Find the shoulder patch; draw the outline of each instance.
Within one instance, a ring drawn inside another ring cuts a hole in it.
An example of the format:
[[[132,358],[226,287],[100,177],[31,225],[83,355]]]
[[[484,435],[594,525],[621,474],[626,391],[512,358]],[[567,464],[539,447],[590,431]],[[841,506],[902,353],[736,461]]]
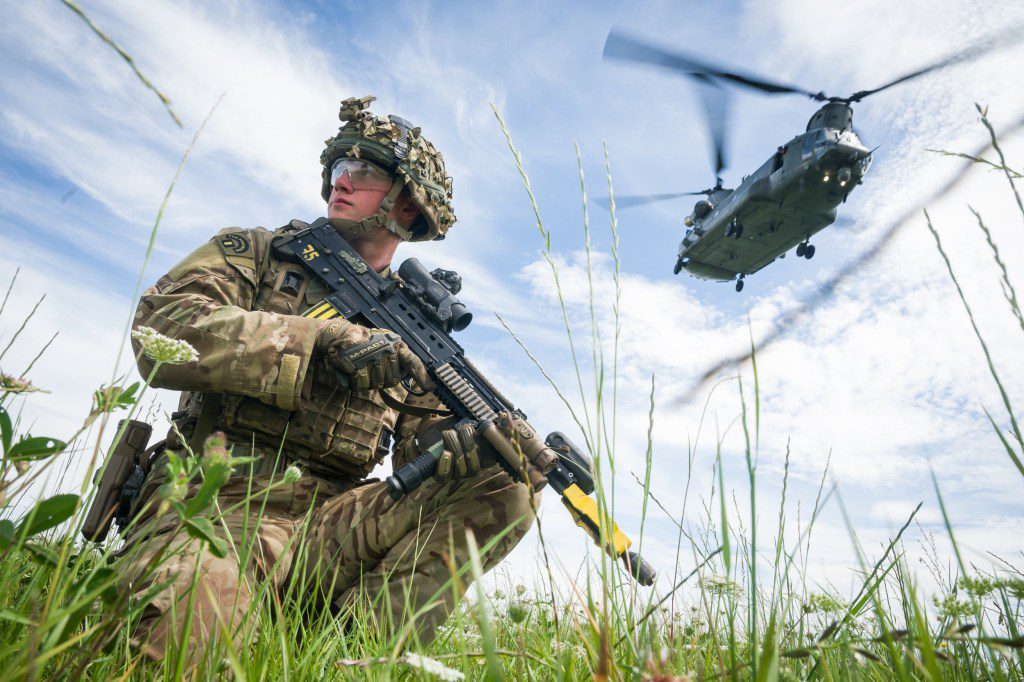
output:
[[[217,237],[219,244],[226,255],[240,255],[247,254],[251,251],[252,247],[248,238],[244,233],[231,233],[221,235]]]
[[[271,236],[270,232],[261,228],[244,229],[237,227],[220,230],[212,241],[220,253],[220,257],[230,265],[254,286],[257,286],[260,275],[261,254],[266,253],[265,243]]]

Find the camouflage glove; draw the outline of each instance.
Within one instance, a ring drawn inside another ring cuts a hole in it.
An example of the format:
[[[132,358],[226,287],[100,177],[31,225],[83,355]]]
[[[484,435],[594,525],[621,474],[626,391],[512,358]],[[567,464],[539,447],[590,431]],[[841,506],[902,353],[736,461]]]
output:
[[[407,376],[412,376],[423,390],[430,391],[435,387],[428,375],[425,367],[398,335],[386,330],[367,328],[344,319],[336,319],[319,330],[314,347],[314,356],[323,358],[329,366],[347,378],[349,386],[356,390],[381,389],[394,386]]]
[[[441,431],[441,438],[444,444],[444,450],[439,458],[435,478],[442,483],[467,477],[472,477],[481,470],[481,464],[475,422],[470,421],[462,424],[456,428]]]

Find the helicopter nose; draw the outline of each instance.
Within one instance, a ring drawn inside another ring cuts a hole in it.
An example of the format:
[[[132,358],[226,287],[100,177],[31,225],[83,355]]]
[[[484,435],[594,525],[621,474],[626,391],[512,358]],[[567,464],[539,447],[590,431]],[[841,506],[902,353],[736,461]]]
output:
[[[869,150],[858,140],[854,139],[841,139],[835,143],[834,148],[835,152],[848,158],[854,160],[861,158],[869,154]]]

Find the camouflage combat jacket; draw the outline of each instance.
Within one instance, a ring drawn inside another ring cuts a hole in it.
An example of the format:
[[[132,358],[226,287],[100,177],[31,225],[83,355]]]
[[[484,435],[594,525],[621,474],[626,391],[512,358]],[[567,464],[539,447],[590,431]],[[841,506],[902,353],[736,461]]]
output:
[[[163,334],[189,342],[198,352],[200,360],[185,364],[161,366],[152,380],[152,386],[183,391],[176,421],[187,438],[199,417],[204,400],[221,393],[214,429],[223,431],[240,448],[255,444],[257,452],[276,453],[280,447],[286,461],[299,463],[309,472],[328,479],[363,479],[388,453],[392,436],[399,430],[400,452],[413,442],[419,421],[388,408],[376,391],[350,391],[338,386],[312,356],[317,331],[328,322],[300,316],[325,298],[326,288],[300,264],[277,259],[270,246],[275,236],[307,226],[299,220],[276,230],[227,228],[185,258],[142,295],[134,320],[134,327],[149,326]],[[154,363],[143,355],[138,362],[142,377],[150,377]],[[400,386],[388,390],[399,401],[407,399],[405,389]]]

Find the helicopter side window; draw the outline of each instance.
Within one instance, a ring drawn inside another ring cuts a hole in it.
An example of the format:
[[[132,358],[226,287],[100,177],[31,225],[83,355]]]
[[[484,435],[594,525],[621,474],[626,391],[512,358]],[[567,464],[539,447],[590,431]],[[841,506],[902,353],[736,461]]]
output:
[[[783,164],[784,156],[784,148],[780,147],[777,152],[773,155],[771,169],[771,173],[774,173],[782,168]]]
[[[802,157],[806,159],[808,157],[812,154],[813,150],[814,140],[814,135],[809,134],[804,137],[802,148]]]

